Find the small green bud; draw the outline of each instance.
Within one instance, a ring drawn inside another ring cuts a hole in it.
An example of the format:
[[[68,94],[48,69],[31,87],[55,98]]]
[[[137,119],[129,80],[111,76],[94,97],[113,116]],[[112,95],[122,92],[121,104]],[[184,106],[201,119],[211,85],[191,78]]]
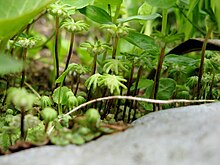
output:
[[[74,96],[70,96],[72,97],[68,97],[68,107],[70,108],[74,108],[72,107],[78,106],[78,101],[76,97]]]
[[[68,31],[72,33],[78,33],[83,31],[87,31],[89,26],[87,25],[89,24],[87,24],[81,20],[76,22],[71,18],[66,19],[64,22],[63,22],[61,27],[62,27]]]
[[[37,39],[33,37],[27,38],[23,37],[19,37],[18,39],[19,40],[15,42],[15,45],[19,47],[25,48],[29,49],[27,48],[33,48],[36,44],[38,40],[39,39]]]
[[[81,96],[77,96],[77,100],[79,105],[86,102],[86,99],[85,98]]]
[[[44,121],[48,123],[48,122],[53,121],[56,117],[57,119],[57,111],[52,108],[48,107],[46,108],[44,108],[41,113],[42,118],[43,116]]]
[[[90,108],[90,109],[86,111],[85,116],[87,120],[90,124],[98,126],[96,125],[99,124],[100,119],[100,115],[98,111],[99,110],[93,109],[95,108]]]
[[[14,111],[15,110],[9,109],[7,109],[6,112],[7,115],[13,115]]]
[[[131,29],[127,27],[124,25],[118,25],[112,24],[110,25],[104,25],[100,28],[107,30],[110,34],[114,35],[112,36],[122,37],[126,36]]]
[[[75,13],[75,8],[70,6],[66,4],[60,3],[62,2],[57,1],[56,3],[50,5],[47,10],[49,14],[50,13],[52,15],[62,17],[69,17],[70,14],[74,14]],[[74,12],[72,12],[73,10]],[[73,13],[70,13],[71,12]]]
[[[47,107],[51,107],[51,106],[53,103],[50,97],[46,96],[42,96],[40,99],[41,103],[42,110],[43,109]]]
[[[92,55],[94,54],[99,55],[103,53],[108,49],[110,49],[110,47],[107,43],[103,43],[99,41],[94,42],[96,43],[86,42],[81,44],[81,47],[86,48],[88,52]]]

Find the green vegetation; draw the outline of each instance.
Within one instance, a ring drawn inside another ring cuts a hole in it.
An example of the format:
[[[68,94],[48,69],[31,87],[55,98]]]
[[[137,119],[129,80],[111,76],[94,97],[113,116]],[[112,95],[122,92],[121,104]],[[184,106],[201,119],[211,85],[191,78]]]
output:
[[[219,36],[220,32],[220,7],[217,0],[141,0],[137,1],[131,0],[113,0],[109,2],[105,0],[40,0],[6,1],[0,0],[0,146],[0,154],[15,152],[27,148],[50,143],[60,145],[75,144],[79,145],[106,134],[126,129],[132,121],[148,113],[158,110],[186,105],[180,101],[165,101],[174,99],[203,100],[219,100],[220,94],[219,88],[220,78],[220,60],[219,56],[220,44]]]

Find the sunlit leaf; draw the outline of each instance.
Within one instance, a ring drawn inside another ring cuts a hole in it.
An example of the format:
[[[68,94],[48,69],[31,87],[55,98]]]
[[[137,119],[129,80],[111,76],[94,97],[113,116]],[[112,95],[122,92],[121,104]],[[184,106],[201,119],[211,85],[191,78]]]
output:
[[[76,9],[80,9],[89,5],[93,3],[94,0],[62,0],[63,3],[68,4],[72,6],[76,7]]]
[[[157,99],[166,100],[171,98],[176,88],[176,83],[173,79],[167,78],[161,78],[160,81],[159,88],[157,96]]]
[[[6,0],[0,0],[0,39],[7,38],[9,38],[16,34],[20,29],[26,25],[36,16],[50,3],[56,1],[54,0],[10,0],[4,1]]]
[[[67,93],[68,92],[72,90],[66,87],[61,87],[61,90],[60,87],[59,87],[55,89],[52,96],[54,102],[58,104],[59,97],[60,95],[60,103],[63,105],[67,105],[68,100]]]
[[[148,20],[152,20],[155,19],[159,17],[161,17],[161,15],[157,13],[155,13],[151,15],[139,15],[133,16],[126,18],[120,18],[116,21],[118,21],[118,23],[122,23],[131,21],[136,20],[146,20],[144,21]]]
[[[103,24],[112,24],[112,20],[110,15],[104,10],[101,8],[94,6],[90,5],[88,6],[83,8],[79,10],[80,12],[81,13],[85,15],[90,19],[98,23]]]
[[[145,0],[147,3],[155,7],[162,8],[169,8],[175,5],[175,4],[177,0]]]
[[[165,62],[169,64],[185,65],[193,66],[199,62],[201,60],[191,58],[189,57],[184,56],[180,56],[172,54],[168,55],[165,57]]]
[[[125,38],[127,41],[140,48],[144,50],[152,49],[157,48],[158,48],[158,44],[157,46],[153,38],[150,37],[146,35],[138,33],[139,32],[130,31],[126,37]]]

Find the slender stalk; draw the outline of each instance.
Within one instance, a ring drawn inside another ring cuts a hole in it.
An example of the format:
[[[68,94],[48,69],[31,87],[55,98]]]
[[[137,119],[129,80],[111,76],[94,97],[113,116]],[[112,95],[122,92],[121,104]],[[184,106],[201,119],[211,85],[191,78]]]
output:
[[[62,110],[61,97],[61,89],[63,85],[63,83],[62,81],[59,88],[58,99],[58,114],[61,115],[62,114]]]
[[[214,83],[215,75],[215,70],[213,73],[212,80],[210,86],[209,92],[208,99],[212,99],[213,97],[213,92],[212,91]]]
[[[59,18],[60,17],[56,16],[56,25],[55,40],[55,58],[54,69],[56,70],[55,73],[55,78],[57,79],[59,76],[59,55],[58,51],[59,53],[58,48],[59,34]]]
[[[120,12],[121,4],[120,4],[116,6],[116,9],[115,14],[112,20],[114,24],[115,23],[117,22],[117,18],[118,18]]]
[[[64,71],[67,69],[71,58],[73,48],[74,44],[74,40],[75,36],[74,38],[75,34],[73,33],[71,33],[71,37],[70,42],[68,55],[65,68]]]
[[[79,87],[80,81],[80,75],[77,75],[77,82],[74,94],[76,97],[77,93]]]
[[[157,67],[156,74],[153,87],[151,94],[151,97],[149,98],[153,98],[156,99],[159,86],[159,81],[162,68],[163,60],[163,59],[165,55],[165,53],[166,43],[164,43],[161,49],[160,55],[159,58]],[[168,9],[163,9],[162,16],[163,14],[162,21],[162,27],[161,31],[165,37],[166,34],[167,22],[168,13]],[[154,104],[153,107],[153,111],[157,110],[156,109]]]
[[[27,52],[27,48],[23,48],[23,53],[22,57],[23,59],[22,58],[23,62],[23,67],[21,80],[20,87],[23,87],[24,86],[26,71],[25,72],[26,62],[26,58]]]
[[[139,89],[138,91],[138,85],[141,77],[142,69],[143,71],[143,66],[141,65],[138,70],[137,79],[135,84],[135,88],[133,96],[137,96],[138,94]],[[131,110],[133,106],[133,102],[134,102],[134,109],[133,107],[134,111],[134,115],[132,121],[135,119],[137,105],[137,101],[134,101],[132,99],[129,111],[129,114],[131,113]],[[129,116],[128,121],[129,123],[130,121],[130,116]]]
[[[21,141],[25,139],[24,123],[25,113],[25,108],[23,107],[21,107],[21,116],[20,127],[20,131],[21,135],[20,133],[20,139]]]
[[[163,14],[162,21],[162,28],[161,32],[165,35],[166,35],[167,21],[168,13],[168,9],[163,9],[162,16]]]
[[[117,121],[120,108],[121,102],[120,98],[117,103],[117,109],[116,110],[114,119]],[[122,95],[123,91],[122,86],[120,89],[120,95]]]
[[[115,36],[113,39],[113,48],[112,55],[112,59],[116,59],[116,55],[118,43],[119,38],[117,37],[119,36]]]
[[[130,94],[130,88],[132,85],[133,78],[134,68],[134,63],[133,63],[131,68],[129,82],[128,80],[127,90],[127,94],[125,95],[129,96]],[[127,99],[125,102],[123,113],[122,119],[124,122],[126,111],[126,109],[128,105],[129,101]],[[127,115],[130,117],[130,114]]]
[[[204,66],[205,54],[207,43],[210,36],[212,32],[212,29],[210,28],[207,33],[205,39],[203,43],[201,55],[201,58],[199,72],[198,80],[197,91],[197,99],[201,98],[200,97],[200,95],[201,83],[204,70]]]
[[[93,70],[92,75],[96,73],[96,68],[97,58],[97,54],[94,54],[93,65]]]

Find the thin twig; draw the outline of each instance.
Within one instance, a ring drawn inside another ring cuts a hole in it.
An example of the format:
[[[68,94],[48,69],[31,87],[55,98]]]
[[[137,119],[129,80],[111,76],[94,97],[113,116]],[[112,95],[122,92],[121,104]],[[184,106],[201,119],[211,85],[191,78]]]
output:
[[[129,96],[107,96],[109,97],[96,98],[98,99],[91,100],[78,106],[67,113],[63,115],[63,117],[67,116],[76,111],[90,104],[97,102],[106,100],[119,99],[125,99],[139,101],[151,103],[162,104],[180,103],[182,102],[185,103],[199,103],[210,102],[214,102],[217,100],[187,100],[183,99],[167,100],[159,100],[144,98]],[[48,132],[48,136],[51,133],[54,127],[51,127]],[[61,118],[57,121],[61,121],[63,119]]]

